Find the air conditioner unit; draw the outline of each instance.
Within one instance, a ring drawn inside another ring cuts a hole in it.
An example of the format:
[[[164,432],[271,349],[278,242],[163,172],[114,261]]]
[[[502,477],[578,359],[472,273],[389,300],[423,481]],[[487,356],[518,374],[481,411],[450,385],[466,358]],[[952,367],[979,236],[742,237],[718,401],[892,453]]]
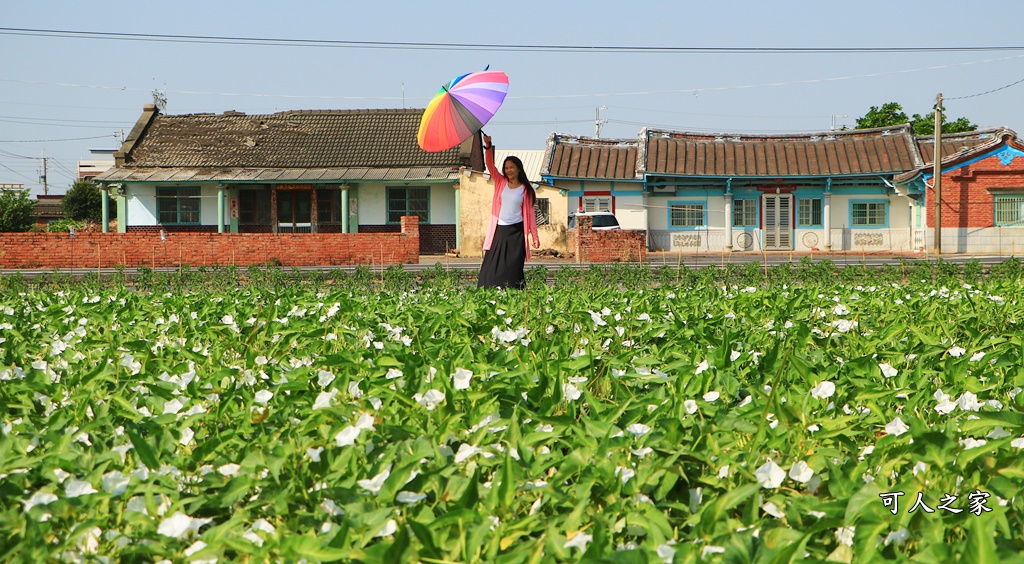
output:
[[[670,193],[674,194],[677,189],[675,186],[654,186],[653,189],[653,193]]]

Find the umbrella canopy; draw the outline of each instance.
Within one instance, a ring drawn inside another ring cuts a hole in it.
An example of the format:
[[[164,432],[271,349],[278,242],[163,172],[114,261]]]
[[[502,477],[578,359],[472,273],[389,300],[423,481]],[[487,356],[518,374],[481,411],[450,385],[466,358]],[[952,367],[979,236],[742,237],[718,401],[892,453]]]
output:
[[[423,114],[418,133],[418,143],[421,148],[429,152],[444,151],[461,143],[479,131],[496,112],[505,98],[508,88],[508,76],[503,72],[486,70],[462,75],[443,86],[430,102]]]

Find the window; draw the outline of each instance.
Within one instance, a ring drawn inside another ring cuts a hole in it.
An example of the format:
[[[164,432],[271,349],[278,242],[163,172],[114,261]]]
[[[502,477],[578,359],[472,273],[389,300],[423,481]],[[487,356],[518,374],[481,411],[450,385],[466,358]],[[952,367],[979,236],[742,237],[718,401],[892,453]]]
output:
[[[740,199],[734,200],[733,217],[733,227],[757,227],[758,222],[757,211],[757,201],[753,199]]]
[[[536,225],[550,225],[550,203],[548,198],[537,198],[535,201],[535,207]]]
[[[883,227],[887,225],[887,202],[851,202],[851,223],[853,227]]]
[[[392,224],[400,224],[402,216],[413,215],[418,216],[421,224],[428,224],[429,200],[429,187],[387,187],[387,223]]]
[[[995,224],[998,226],[1024,226],[1024,195],[1015,195],[1013,196],[996,196],[995,201]]]
[[[705,207],[703,203],[675,203],[670,205],[670,228],[692,228],[705,227],[706,223],[705,218]]]
[[[804,227],[823,226],[822,211],[822,199],[818,198],[800,198],[798,201],[798,210],[797,227]]]
[[[238,193],[239,197],[239,225],[269,225],[271,221],[270,189],[268,187],[250,188],[240,188]]]
[[[595,212],[612,212],[612,196],[587,196],[583,198],[583,211],[588,213]]]
[[[341,210],[341,191],[338,189],[331,189],[317,189],[317,221],[320,223],[341,223],[342,219]]]
[[[163,224],[200,224],[200,187],[175,187],[173,188],[157,188],[157,211],[159,222]]]

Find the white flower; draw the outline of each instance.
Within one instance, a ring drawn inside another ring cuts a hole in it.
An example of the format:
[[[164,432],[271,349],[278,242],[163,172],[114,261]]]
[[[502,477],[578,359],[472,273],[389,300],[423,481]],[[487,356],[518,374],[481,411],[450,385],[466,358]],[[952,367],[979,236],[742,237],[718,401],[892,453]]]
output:
[[[370,479],[358,480],[357,483],[360,487],[374,494],[378,494],[385,481],[390,476],[391,466],[390,464],[387,468],[377,475]]]
[[[952,402],[947,398],[940,400],[940,403],[934,408],[938,413],[943,415],[947,414],[951,412],[957,408],[957,403]]]
[[[742,353],[738,351],[732,350],[730,353],[730,361],[733,362],[737,360],[742,354]]]
[[[983,439],[976,439],[969,437],[959,441],[964,450],[967,450],[983,446],[988,442]]]
[[[839,304],[833,307],[832,312],[835,315],[847,315],[851,312],[843,304]]]
[[[967,350],[958,346],[954,346],[947,350],[947,352],[950,356],[957,357],[961,357]]]
[[[957,404],[960,409],[966,411],[979,411],[983,404],[979,402],[977,396],[970,392],[964,392],[957,401]]]
[[[698,375],[705,371],[709,369],[709,365],[706,359],[698,364],[695,370],[695,375]]]
[[[170,517],[161,521],[158,527],[158,534],[174,538],[184,538],[190,532],[197,533],[200,528],[213,520],[211,519],[199,519],[193,518],[181,512],[177,512]]]
[[[839,543],[852,547],[855,533],[855,526],[838,528],[835,532],[836,539]]]
[[[266,405],[272,398],[274,394],[268,390],[261,390],[255,394],[254,398],[257,403],[264,405]]]
[[[773,461],[770,460],[755,471],[755,475],[758,481],[764,488],[771,489],[778,488],[786,476],[786,472]]]
[[[94,489],[90,482],[82,480],[72,479],[66,483],[65,488],[66,496],[70,498],[78,497],[95,493],[99,493]]]
[[[728,478],[729,474],[730,465],[724,465],[719,469],[718,474],[718,478],[723,479],[724,479]]]
[[[592,540],[593,536],[590,534],[579,532],[564,544],[562,548],[578,548],[581,554],[586,552],[587,546]]]
[[[809,391],[813,397],[819,399],[824,400],[834,395],[836,389],[835,384],[829,381],[823,381]]]
[[[362,429],[352,426],[347,426],[336,435],[335,439],[338,446],[341,447],[348,446],[354,444]]]
[[[631,478],[635,476],[635,471],[629,467],[618,466],[615,470],[615,475],[619,477],[623,484],[627,483]]]
[[[457,368],[454,374],[451,375],[455,390],[464,390],[470,388],[470,382],[474,373],[467,369],[461,368]]]
[[[905,544],[910,535],[906,528],[902,528],[900,529],[889,533],[884,541],[884,545],[887,546],[893,543],[897,546],[901,546]]]
[[[769,501],[764,504],[762,508],[767,514],[777,518],[785,518],[785,513],[773,502]]]
[[[711,545],[707,545],[702,548],[701,557],[702,560],[713,554],[721,554],[725,552],[725,548],[721,546]],[[662,547],[671,548],[666,545],[662,545],[658,547],[658,553],[662,558],[664,562],[669,563],[673,560],[662,555]],[[674,558],[674,549],[670,555]]]
[[[789,472],[789,477],[795,481],[802,483],[806,483],[810,481],[814,473],[813,469],[804,461],[798,461],[793,463]]]
[[[716,391],[711,391],[705,394],[704,394],[703,398],[705,401],[710,403],[718,400],[720,396],[720,393]]]
[[[312,410],[316,410],[330,408],[333,398],[337,395],[338,391],[336,388],[329,391],[323,391],[319,393],[313,405]]]
[[[467,443],[462,443],[459,448],[455,456],[454,460],[456,463],[460,463],[479,452],[479,449],[476,447]]]
[[[176,398],[169,401],[164,404],[164,409],[163,414],[177,414],[184,406],[184,404]]]
[[[231,477],[235,476],[239,473],[240,469],[240,465],[233,463],[229,463],[221,466],[217,469],[220,474],[226,477]]]
[[[120,471],[112,471],[103,475],[101,479],[101,486],[104,491],[112,494],[113,495],[120,495],[125,492],[129,483],[129,478],[124,476]]]
[[[692,400],[684,400],[684,408],[687,414],[692,414],[696,413],[698,409],[698,405],[695,401],[691,399]]]
[[[329,499],[325,499],[319,506],[323,510],[333,516],[340,516],[345,514],[344,509],[336,504],[333,500]]]
[[[1010,442],[1010,445],[1016,448],[1020,449],[1024,449],[1024,437],[1019,437]]]
[[[321,458],[321,453],[326,449],[323,447],[317,447],[313,448],[307,448],[307,456],[315,462],[320,462]]]
[[[653,448],[646,446],[638,449],[631,448],[630,451],[632,454],[642,459],[647,455],[653,452]]]
[[[379,532],[374,535],[376,537],[383,537],[393,535],[397,530],[397,522],[393,519],[389,519],[384,525]]]
[[[899,436],[907,432],[909,428],[898,416],[885,426],[886,433],[890,435]]]
[[[985,357],[986,353],[984,352],[978,352],[976,353],[970,357],[969,361],[971,362],[975,362],[979,361]]]
[[[991,440],[996,440],[1011,436],[1011,434],[1004,430],[1001,426],[998,426],[985,437]]]
[[[99,527],[93,526],[85,531],[80,537],[76,545],[79,550],[85,554],[96,554],[98,550],[100,537],[102,535],[102,531]]]
[[[425,394],[416,393],[413,397],[414,401],[425,407],[428,411],[433,409],[440,403],[445,401],[445,395],[443,392],[432,389]]]
[[[401,491],[396,495],[395,500],[396,502],[410,504],[416,503],[428,497],[426,494],[419,493],[406,491]]]
[[[633,423],[626,428],[626,431],[632,434],[636,437],[640,437],[648,433],[652,429],[648,426],[640,423]]]
[[[28,512],[33,507],[39,505],[47,505],[58,500],[57,496],[51,493],[38,491],[28,499],[20,501],[25,505],[25,511]]]
[[[894,368],[888,363],[882,363],[878,365],[884,377],[887,378],[892,378],[898,374],[898,370]]]
[[[571,383],[563,383],[563,396],[569,401],[576,401],[582,396],[582,392]]]
[[[326,388],[330,383],[334,381],[335,375],[329,371],[319,370],[318,375],[318,383],[322,388]]]
[[[395,368],[390,368],[386,374],[385,377],[390,380],[399,378],[403,376],[404,374],[402,370]]]

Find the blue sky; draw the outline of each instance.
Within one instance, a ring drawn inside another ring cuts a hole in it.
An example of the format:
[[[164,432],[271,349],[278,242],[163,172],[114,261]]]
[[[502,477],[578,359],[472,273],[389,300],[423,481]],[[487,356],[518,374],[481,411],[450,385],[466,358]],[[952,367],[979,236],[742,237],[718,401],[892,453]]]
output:
[[[50,193],[63,193],[71,185],[78,160],[88,158],[90,148],[116,148],[116,133],[130,130],[155,90],[166,91],[168,114],[237,111],[258,114],[289,110],[423,107],[441,84],[459,74],[489,66],[510,75],[509,96],[486,130],[503,149],[543,149],[550,132],[594,135],[596,108],[601,107],[602,137],[634,138],[644,126],[683,130],[750,133],[824,131],[833,124],[850,126],[871,107],[898,101],[908,114],[930,112],[937,92],[944,93],[948,118],[966,116],[981,127],[1006,125],[1024,134],[1024,83],[975,97],[1024,79],[1024,50],[984,50],[965,52],[803,54],[621,53],[544,50],[535,51],[368,48],[123,41],[43,36],[0,31],[0,183],[23,183],[39,194],[40,157],[47,157]],[[731,2],[562,0],[503,2],[294,1],[289,2],[184,0],[150,5],[117,0],[94,4],[76,1],[8,2],[0,27],[119,33],[431,44],[798,48],[823,47],[1019,47],[1024,2],[973,5],[962,1],[735,1]]]

